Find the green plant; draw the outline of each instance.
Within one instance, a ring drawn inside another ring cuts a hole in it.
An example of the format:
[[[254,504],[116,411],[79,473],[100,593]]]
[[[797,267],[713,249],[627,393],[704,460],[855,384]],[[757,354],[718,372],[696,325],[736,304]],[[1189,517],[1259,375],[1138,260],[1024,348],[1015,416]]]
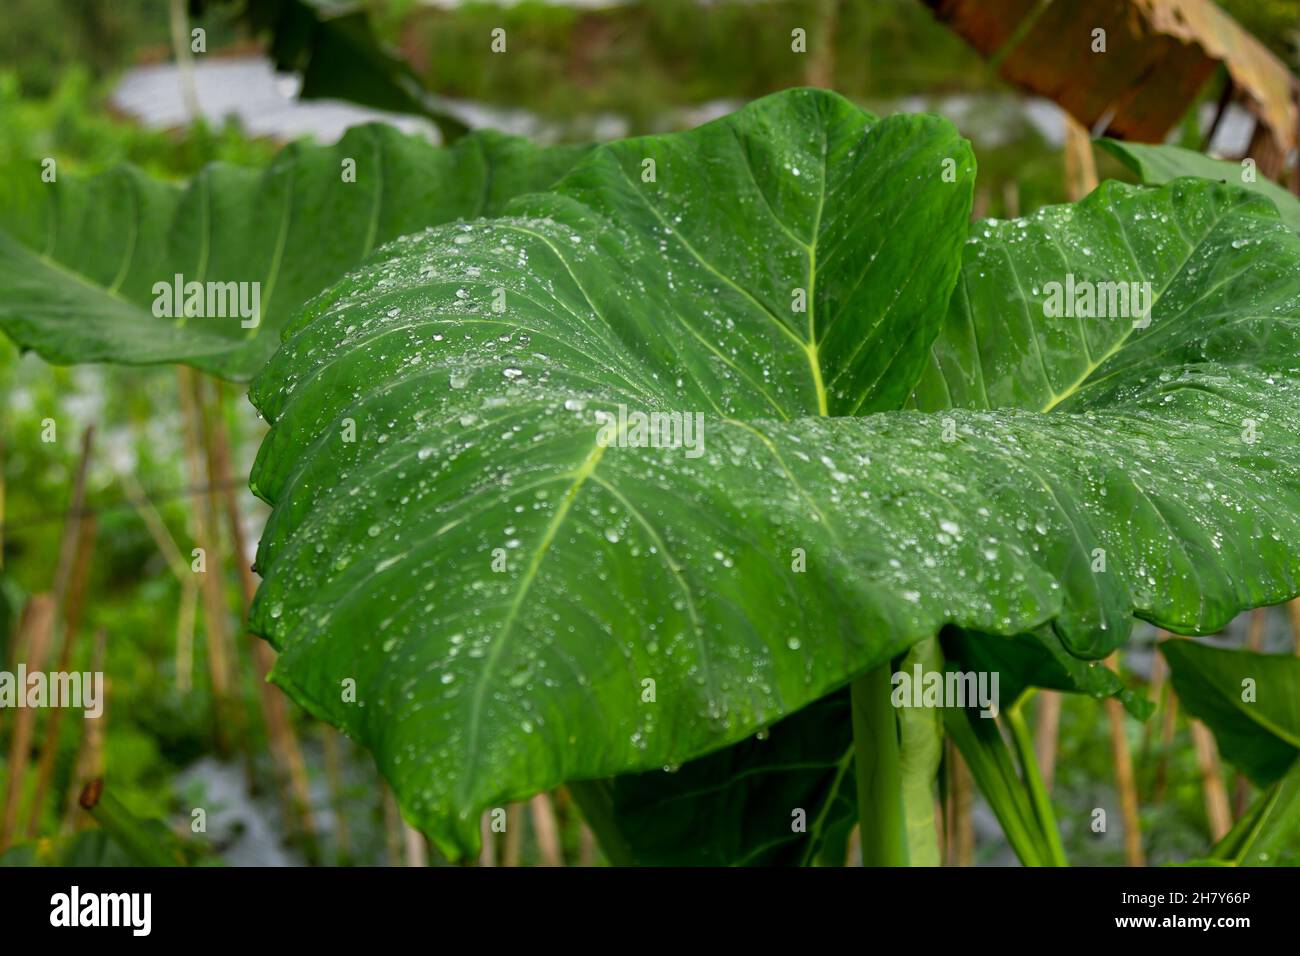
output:
[[[99,829],[75,832],[53,840],[48,839],[17,845],[0,854],[0,866],[115,866],[172,867],[181,866],[219,865],[206,846],[182,839],[157,820],[140,818],[115,796],[104,791],[102,781],[96,780],[85,788],[79,797],[81,809],[98,823]]]
[[[1134,616],[1187,635],[1214,632],[1242,609],[1293,598],[1300,569],[1300,464],[1296,319],[1300,312],[1300,241],[1267,199],[1221,183],[1183,178],[1157,189],[1108,183],[1078,205],[1049,207],[1023,220],[968,224],[975,160],[950,124],[931,116],[874,117],[831,93],[795,89],[688,133],[621,141],[584,154],[529,153],[528,176],[472,180],[498,202],[411,211],[442,184],[464,187],[452,152],[407,157],[407,177],[340,182],[340,151],[292,153],[260,180],[189,189],[244,210],[221,229],[134,177],[147,214],[150,257],[103,259],[103,238],[55,257],[99,282],[95,290],[49,263],[39,229],[1,243],[0,322],[12,336],[56,359],[181,360],[239,377],[259,370],[270,339],[210,323],[201,336],[140,308],[157,273],[240,250],[220,278],[263,279],[276,261],[290,290],[264,319],[283,339],[250,392],[271,427],[253,472],[253,488],[274,506],[257,555],[263,579],[249,622],[281,651],[274,678],[312,713],[344,728],[372,750],[408,814],[451,856],[474,851],[481,810],[567,781],[615,862],[809,862],[845,841],[855,801],[868,863],[934,862],[932,783],[945,727],[965,755],[1023,861],[1064,862],[1017,708],[1036,685],[1133,700],[1099,661],[1126,641]],[[967,708],[889,707],[893,673],[995,671],[1004,681],[998,722]],[[1068,283],[1149,283],[1146,307],[1092,318],[1046,304]],[[664,415],[678,440],[651,444],[636,412]],[[118,217],[93,184],[80,195],[91,224]]]
[[[185,187],[157,181],[126,165],[87,179],[61,177],[46,183],[43,164],[36,160],[10,166],[5,178],[14,185],[0,197],[0,289],[0,327],[18,343],[57,363],[103,361],[137,365],[178,360],[236,381],[249,379],[274,351],[278,332],[307,298],[364,260],[377,245],[434,224],[497,213],[512,196],[546,186],[586,150],[582,147],[538,148],[521,139],[490,132],[476,133],[446,150],[382,125],[354,128],[333,147],[291,144],[263,172],[223,163],[210,164]],[[163,318],[154,313],[155,283],[167,283],[179,274],[195,282],[236,277],[260,283],[260,313],[253,327],[215,317]],[[348,164],[358,171],[352,182],[347,175]]]
[[[1223,755],[1264,791],[1213,850],[1209,860],[1244,865],[1273,865],[1300,828],[1300,661],[1291,656],[1271,655],[1209,647],[1191,641],[1164,641],[1160,647],[1170,666],[1174,685],[1190,712],[1213,729]]]

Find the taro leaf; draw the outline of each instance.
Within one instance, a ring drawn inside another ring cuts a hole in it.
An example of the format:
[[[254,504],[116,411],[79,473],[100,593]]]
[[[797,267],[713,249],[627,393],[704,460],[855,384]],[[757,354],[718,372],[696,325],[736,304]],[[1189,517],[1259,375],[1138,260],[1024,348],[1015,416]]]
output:
[[[1272,655],[1214,647],[1188,640],[1165,640],[1159,646],[1169,664],[1174,688],[1180,701],[1191,715],[1204,722],[1214,733],[1222,755],[1261,787],[1280,780],[1300,755],[1300,660],[1290,655]],[[1254,700],[1242,699],[1253,694]]]
[[[10,188],[0,199],[0,328],[21,345],[56,363],[103,362],[142,364],[180,361],[236,381],[251,378],[275,349],[281,328],[304,301],[362,262],[375,247],[397,236],[458,219],[497,213],[513,196],[550,185],[585,151],[585,147],[538,148],[521,139],[480,132],[444,149],[378,124],[354,128],[331,148],[294,143],[262,171],[213,163],[184,188],[152,181],[132,167],[121,167],[86,180],[61,175],[56,183],[44,184],[37,163],[5,176]],[[154,283],[172,283],[178,273],[188,282],[259,282],[260,324],[249,329],[230,307],[225,317],[158,318],[154,313]],[[342,163],[355,160],[355,182],[344,181]]]
[[[1300,308],[1300,242],[1265,201],[1211,182],[1182,182],[1162,190],[1109,188],[1072,213],[1055,210],[1005,237],[1027,268],[1065,254],[1048,223],[1122,225],[1150,270],[1163,276],[1153,326],[1124,349],[1126,321],[1092,365],[1010,330],[990,350],[1024,349],[1008,366],[1025,379],[1050,365],[1061,379],[1049,414],[1019,408],[892,412],[911,388],[947,303],[969,206],[971,157],[948,123],[931,117],[870,118],[831,93],[792,90],[690,133],[628,141],[597,149],[551,192],[515,202],[508,217],[409,236],[306,308],[251,392],[272,427],[260,451],[252,485],[274,508],[259,549],[260,587],[251,624],[281,650],[275,678],[314,713],[342,726],[372,749],[411,818],[451,854],[474,849],[481,808],[559,784],[682,763],[752,735],[951,624],[993,634],[1023,634],[1050,621],[1071,653],[1101,657],[1125,639],[1135,612],[1169,629],[1213,630],[1241,608],[1294,596],[1300,534],[1300,412],[1291,327]],[[652,448],[627,412],[700,413],[704,440]],[[978,237],[967,257],[964,295],[981,306],[1016,306],[1019,287],[1000,276],[1001,301],[980,286],[993,270]],[[1067,244],[1080,272],[1113,251],[1101,238]],[[1081,578],[1077,539],[1107,549],[1106,572]]]
[[[1180,177],[1194,176],[1237,185],[1262,195],[1274,203],[1282,219],[1294,230],[1300,231],[1300,197],[1253,170],[1254,179],[1244,179],[1244,168],[1241,163],[1216,160],[1198,152],[1175,146],[1134,143],[1106,138],[1095,141],[1097,146],[1117,157],[1147,184],[1160,185]]]
[[[970,428],[983,438],[998,430],[1008,440],[1000,455],[1008,465],[996,484],[1023,495],[1010,525],[1062,589],[1063,610],[1051,623],[1070,653],[1098,659],[1127,639],[1133,614],[1177,633],[1212,633],[1242,609],[1286,600],[1294,593],[1295,541],[1286,530],[1299,520],[1300,491],[1291,464],[1299,451],[1288,398],[1299,365],[1300,239],[1287,230],[1268,201],[1222,184],[1184,178],[1157,190],[1108,182],[1076,206],[1047,207],[1025,220],[976,223],[948,318],[912,399],[916,407],[949,419],[950,445],[960,449]],[[1150,282],[1153,304],[1144,320],[1045,315],[1053,282],[1067,289],[1070,275],[1081,300],[1090,282],[1111,307],[1111,290],[1098,284]],[[1007,409],[987,420],[958,410]],[[1081,470],[1060,467],[1070,458]]]
[[[1051,625],[1029,633],[1006,637],[947,628],[944,635],[945,655],[960,669],[999,673],[1001,698],[1004,706],[1019,699],[1028,688],[1037,687],[1087,694],[1094,697],[1115,696],[1137,717],[1144,720],[1151,712],[1151,702],[1126,687],[1121,679],[1098,660],[1085,660],[1069,652]],[[975,301],[959,292],[954,298],[953,319],[944,335],[959,344],[968,337],[982,337],[995,344],[1006,334],[1003,324],[1004,302],[997,287],[980,283],[980,272],[986,270],[988,239],[996,240],[995,224],[982,223],[975,225],[967,254],[976,266],[967,270],[967,282],[980,287]],[[1091,250],[1093,237],[1106,229],[1103,223],[1075,236],[1057,237],[1057,241]],[[764,779],[751,781],[750,799],[762,805]],[[942,408],[949,399],[947,390],[938,389],[938,399],[931,398],[931,407]],[[801,713],[786,719],[787,733],[797,733],[791,725],[802,719]],[[1063,206],[1053,214],[1063,218],[1072,217],[1075,211]],[[954,347],[943,340],[936,344],[936,355]],[[930,384],[944,385],[931,371]],[[693,812],[705,815],[712,811],[695,806]],[[969,404],[984,405],[984,401],[971,401],[968,392],[964,396]],[[1033,395],[1021,405],[1034,408]],[[1005,274],[994,273],[993,282],[1001,281]],[[697,805],[709,798],[705,795],[694,798]],[[1004,288],[1015,289],[1015,283],[1009,280]],[[1135,218],[1149,214],[1136,209]],[[1023,305],[1016,304],[1016,311],[1023,311]],[[660,854],[668,852],[661,843]],[[724,762],[711,756],[717,765]]]
[[[643,865],[799,865],[813,862],[830,829],[843,820],[856,818],[852,798],[852,748],[848,693],[835,693],[774,725],[769,731],[690,762],[670,773],[660,770],[617,777],[610,786],[614,819],[634,861]]]
[[[875,119],[833,94],[802,90],[762,100],[730,118],[689,133],[628,141],[600,149],[553,193],[518,202],[510,219],[445,229],[395,243],[386,262],[354,277],[308,309],[251,394],[274,425],[255,466],[254,489],[277,504],[257,559],[266,577],[251,620],[284,651],[277,679],[309,706],[368,742],[405,799],[407,812],[445,845],[472,846],[477,809],[494,794],[679,763],[745,737],[840,686],[861,666],[901,651],[937,614],[899,595],[877,602],[862,591],[841,540],[872,538],[871,529],[815,517],[851,490],[867,460],[846,444],[837,465],[825,451],[838,429],[853,444],[853,419],[816,421],[817,412],[897,407],[918,370],[954,281],[971,198],[972,154],[949,123],[930,116]],[[614,414],[620,402],[632,409],[703,414],[706,439],[698,449],[600,447],[596,409]],[[353,676],[364,708],[340,702],[337,681]],[[790,571],[793,548],[805,547],[815,568],[804,578]],[[893,575],[883,551],[870,557],[877,577]],[[644,679],[657,681],[657,703],[641,704]],[[356,423],[356,442],[342,442],[346,418]],[[823,595],[813,580],[841,581]],[[492,573],[497,547],[507,570]],[[503,288],[507,311],[491,311]]]

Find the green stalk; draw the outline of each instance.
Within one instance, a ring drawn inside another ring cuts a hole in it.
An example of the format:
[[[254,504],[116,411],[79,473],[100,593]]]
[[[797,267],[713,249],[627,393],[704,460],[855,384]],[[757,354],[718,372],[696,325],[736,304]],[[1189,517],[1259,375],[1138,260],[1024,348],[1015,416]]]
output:
[[[887,663],[853,681],[851,685],[851,707],[857,775],[862,861],[864,866],[909,866],[906,817],[904,805],[897,720],[890,700],[892,666]]]
[[[1004,713],[1021,768],[1023,781],[1027,790],[1048,851],[1048,864],[1054,866],[1069,866],[1067,861],[1049,796],[1036,761],[1031,734],[1020,710],[1023,699]]]
[[[938,867],[941,863],[938,835],[936,827],[934,785],[943,757],[944,727],[942,709],[935,707],[896,708],[900,756],[900,770],[907,827],[909,862],[911,866]],[[912,647],[897,668],[900,672],[911,673],[918,664],[924,672],[943,674],[944,661],[937,637],[930,637]]]
[[[170,867],[190,865],[181,842],[160,823],[140,819],[115,797],[103,791],[103,781],[96,779],[84,787],[79,799],[80,805],[91,815],[114,842],[139,866],[152,867]]]
[[[945,725],[951,738],[968,766],[977,785],[995,814],[1010,844],[1024,866],[1033,867],[1045,865],[1041,839],[1032,809],[1015,774],[1002,737],[995,726],[990,726],[981,718],[971,719],[964,708],[945,708]]]
[[[1287,775],[1264,791],[1230,831],[1211,851],[1209,861],[1231,865],[1273,865],[1281,846],[1300,828],[1300,763],[1296,763]]]

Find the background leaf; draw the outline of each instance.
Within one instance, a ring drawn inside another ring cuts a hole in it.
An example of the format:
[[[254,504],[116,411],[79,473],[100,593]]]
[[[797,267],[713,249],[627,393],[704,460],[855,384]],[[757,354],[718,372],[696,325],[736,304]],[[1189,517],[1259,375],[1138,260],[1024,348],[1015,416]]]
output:
[[[127,166],[84,180],[66,176],[45,184],[35,161],[6,175],[13,188],[0,198],[0,327],[18,343],[54,363],[113,362],[132,364],[183,362],[236,381],[252,377],[275,349],[281,328],[303,303],[392,238],[453,220],[495,214],[514,196],[550,185],[586,151],[586,147],[539,148],[524,140],[495,133],[477,133],[444,150],[380,124],[353,128],[333,147],[291,144],[263,171],[213,163],[184,188],[155,181]],[[153,311],[155,282],[172,282],[177,273],[187,281],[260,282],[261,321],[257,328],[243,328],[239,317],[158,318]],[[344,182],[342,163],[355,160],[356,182]]]
[[[1194,176],[1239,186],[1262,195],[1274,204],[1283,220],[1294,230],[1300,231],[1300,197],[1258,173],[1253,181],[1245,180],[1243,163],[1216,160],[1195,151],[1171,145],[1154,145],[1103,138],[1096,141],[1096,145],[1120,159],[1147,184],[1160,185],[1180,177]]]
[[[1289,843],[1294,844],[1296,835],[1300,828],[1300,761],[1296,761],[1283,777],[1265,790],[1238,820],[1231,830],[1215,847],[1211,854],[1212,862],[1228,862],[1235,865],[1253,866],[1286,865],[1285,861],[1277,859]]]
[[[974,633],[955,628],[943,632],[944,653],[949,662],[962,671],[999,674],[999,694],[1004,708],[1012,706],[1032,687],[1090,695],[1097,699],[1115,695],[1136,718],[1144,719],[1150,715],[1153,705],[1147,698],[1128,689],[1118,675],[1099,661],[1082,659],[1071,654],[1051,627],[1043,627],[1031,633],[1007,636]]]
[[[1290,655],[1271,655],[1212,647],[1195,641],[1165,640],[1159,646],[1169,664],[1175,690],[1186,710],[1213,730],[1223,756],[1261,787],[1275,782],[1285,774],[1300,754],[1300,660]],[[1253,681],[1255,700],[1243,701],[1245,680]]]
[[[301,78],[300,99],[339,99],[386,111],[421,115],[435,122],[445,142],[451,142],[468,132],[464,123],[437,106],[413,68],[395,52],[388,49],[377,37],[365,6],[352,0],[191,0],[191,8],[201,16],[209,6],[240,5],[240,17],[254,34],[269,34],[269,54],[278,72],[297,72]]]

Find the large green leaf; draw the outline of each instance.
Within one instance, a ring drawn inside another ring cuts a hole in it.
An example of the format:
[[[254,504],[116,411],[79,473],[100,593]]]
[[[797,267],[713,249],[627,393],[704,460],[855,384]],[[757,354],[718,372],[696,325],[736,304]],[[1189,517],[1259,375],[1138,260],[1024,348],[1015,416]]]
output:
[[[969,211],[973,158],[952,126],[934,117],[899,117],[879,122],[834,95],[804,91],[769,99],[694,132],[602,147],[553,193],[516,204],[516,218],[446,229],[396,243],[386,264],[353,278],[306,311],[252,394],[274,425],[254,473],[255,490],[277,504],[257,560],[266,577],[252,620],[284,650],[277,678],[309,705],[370,742],[390,774],[402,766],[408,811],[444,841],[472,842],[474,813],[489,794],[528,792],[548,783],[679,763],[758,730],[834,689],[872,656],[900,652],[911,640],[886,619],[917,614],[906,600],[871,607],[852,585],[827,600],[818,582],[851,570],[838,542],[866,529],[817,522],[809,504],[855,479],[856,451],[846,447],[834,468],[807,415],[899,404],[942,317]],[[617,406],[704,413],[707,442],[698,460],[677,449],[598,447],[595,412]],[[374,609],[376,572],[407,581]],[[355,676],[364,709],[339,701],[338,679]],[[436,697],[397,715],[393,707],[417,688]],[[805,547],[811,570],[803,579],[790,570],[793,548]],[[355,613],[369,618],[374,651],[357,641]],[[657,681],[657,704],[641,704],[641,679]],[[491,572],[494,547],[509,555],[506,573]],[[796,289],[806,290],[808,312],[791,312]],[[507,312],[493,313],[494,289],[505,288]],[[346,418],[356,421],[357,442],[340,440]],[[415,668],[387,669],[389,654]],[[641,179],[653,159],[655,182]]]
[[[1290,655],[1272,655],[1214,647],[1192,641],[1168,639],[1159,645],[1170,667],[1172,682],[1180,700],[1191,715],[1204,722],[1214,733],[1223,756],[1262,787],[1281,779],[1300,755],[1300,660]]]
[[[444,150],[380,124],[354,128],[332,147],[289,145],[265,171],[213,163],[185,187],[152,181],[133,167],[121,167],[86,180],[60,175],[55,183],[42,183],[42,167],[34,162],[8,172],[0,203],[0,327],[20,345],[55,363],[112,362],[131,364],[183,362],[231,379],[246,380],[259,370],[278,344],[279,331],[306,300],[362,261],[381,243],[432,225],[497,213],[514,196],[550,185],[586,150],[582,147],[541,148],[502,134],[477,133]],[[244,328],[240,315],[164,319],[154,316],[155,282],[173,283],[179,273],[187,282],[259,282],[260,322],[255,328]],[[345,178],[345,160],[355,161],[355,182]]]
[[[1281,217],[1292,229],[1300,231],[1300,197],[1258,173],[1257,169],[1239,163],[1212,159],[1199,152],[1171,145],[1152,145],[1108,139],[1096,140],[1097,146],[1117,157],[1149,184],[1160,185],[1180,177],[1194,176],[1232,184],[1257,192],[1275,204]]]
[[[1144,719],[1150,713],[1151,705],[1143,696],[1128,689],[1118,676],[1098,661],[1071,655],[1051,625],[1033,632],[1005,637],[950,628],[944,634],[944,650],[950,662],[966,671],[998,672],[1003,706],[1010,706],[1033,686],[1086,694],[1094,697],[1117,696],[1134,715]],[[997,241],[998,223],[976,223],[967,251],[971,265],[953,303],[952,316],[941,340],[935,344],[936,355],[952,351],[968,339],[985,339],[985,352],[992,361],[1011,361],[995,347],[1006,337],[1005,313],[1024,314],[1025,303],[1000,299],[998,283],[1006,279],[1005,288],[1014,290],[1017,284],[1003,272],[993,270],[989,284],[977,281],[989,277],[987,264],[989,240]],[[929,372],[930,407],[941,410],[952,399],[936,367]],[[1090,228],[1065,238],[1080,251],[1106,232],[1105,224],[1092,221]],[[749,780],[749,799],[762,804],[766,780],[757,778]],[[957,394],[968,403],[982,408],[990,403],[959,388]],[[978,307],[972,307],[966,283],[979,284]],[[1060,209],[1044,215],[1072,218],[1074,213]],[[1039,396],[1031,395],[1019,403],[1033,409]],[[804,718],[799,713],[785,720],[792,725]],[[1149,214],[1138,208],[1133,215],[1144,217]],[[839,734],[847,742],[849,734],[845,727]],[[1036,315],[1037,328],[1042,335],[1041,319]],[[978,369],[979,365],[971,360],[968,367]],[[1024,254],[1017,249],[1017,265]],[[707,795],[695,797],[697,802],[708,799]],[[1014,225],[1015,230],[1035,227]]]
[[[1296,591],[1294,539],[1298,487],[1289,466],[1297,449],[1289,395],[1300,360],[1300,277],[1295,264],[1300,244],[1266,201],[1222,184],[1183,179],[1157,190],[1107,183],[1078,205],[1045,208],[1027,219],[975,224],[950,312],[912,399],[915,406],[961,423],[970,420],[950,409],[1022,409],[1011,417],[1045,440],[1091,444],[1109,460],[1084,465],[1087,448],[1062,450],[1082,465],[1083,495],[1076,493],[1057,453],[1020,434],[1006,454],[1024,498],[1012,519],[1065,590],[1063,611],[1052,624],[1072,654],[1097,659],[1124,641],[1134,614],[1177,633],[1211,633],[1243,608],[1284,601]],[[1130,318],[1048,317],[1049,282],[1064,283],[1069,273],[1079,282],[1150,282],[1154,301],[1145,325]]]
[[[1022,634],[1049,623],[1071,653],[1099,658],[1125,639],[1135,612],[1173,630],[1214,630],[1242,607],[1291,598],[1300,568],[1300,466],[1294,324],[1300,305],[1300,243],[1264,201],[1214,183],[1183,182],[1162,190],[1107,188],[1083,206],[988,230],[967,247],[963,296],[1005,314],[1030,292],[992,273],[992,254],[1017,256],[1030,271],[1070,253],[1083,273],[1113,247],[1063,234],[1089,222],[1127,229],[1140,265],[1163,278],[1153,323],[1139,338],[1099,327],[1106,360],[1070,359],[1068,340],[1051,350],[1052,399],[1020,407],[901,411],[945,312],[967,226],[972,159],[949,125],[930,116],[872,119],[833,94],[793,90],[690,133],[628,141],[598,149],[551,192],[518,200],[507,217],[408,236],[304,310],[251,394],[273,426],[258,456],[253,488],[275,506],[258,553],[263,579],[251,623],[281,650],[275,678],[311,711],[344,727],[372,748],[410,817],[451,853],[473,848],[481,808],[557,784],[682,763],[752,735],[951,624],[996,635]],[[705,438],[699,454],[601,440],[616,409],[701,413]],[[988,352],[1020,376],[1049,367],[1043,346],[1012,328]],[[966,380],[947,364],[926,376],[948,405]],[[1107,571],[1086,574],[1091,544],[1108,551]],[[959,306],[952,324],[993,319]],[[1006,386],[974,375],[980,398]],[[1260,422],[1251,444],[1240,440],[1245,417]],[[806,290],[809,311],[791,313],[796,288]]]

